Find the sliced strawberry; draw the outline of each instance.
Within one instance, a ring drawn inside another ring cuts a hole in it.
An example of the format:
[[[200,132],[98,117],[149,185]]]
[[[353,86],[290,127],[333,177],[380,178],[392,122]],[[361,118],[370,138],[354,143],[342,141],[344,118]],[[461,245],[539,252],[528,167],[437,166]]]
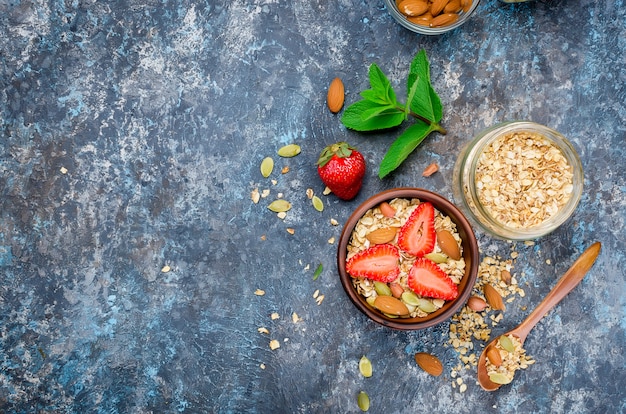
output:
[[[449,300],[455,299],[458,294],[458,290],[457,286],[444,271],[439,268],[435,262],[425,258],[418,258],[414,263],[409,273],[408,280],[408,286],[416,293],[421,296],[440,299]]]
[[[430,202],[425,202],[418,205],[401,228],[398,237],[398,246],[403,250],[415,256],[420,257],[433,251],[436,239],[436,234],[434,222],[434,207]]]
[[[364,277],[376,281],[387,283],[396,280],[399,274],[399,260],[400,256],[397,248],[390,244],[379,244],[371,247],[352,256],[346,263],[346,270],[353,278]]]

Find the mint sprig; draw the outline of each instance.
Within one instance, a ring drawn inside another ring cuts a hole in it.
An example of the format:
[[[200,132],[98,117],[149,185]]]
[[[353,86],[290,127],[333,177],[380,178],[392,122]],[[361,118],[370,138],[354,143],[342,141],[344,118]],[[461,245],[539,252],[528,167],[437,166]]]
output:
[[[447,131],[439,125],[443,114],[443,108],[439,97],[431,85],[429,64],[425,50],[420,50],[411,63],[407,83],[407,104],[399,103],[390,81],[378,66],[374,63],[370,64],[369,73],[370,88],[359,93],[363,99],[356,102],[346,108],[341,119],[342,123],[348,128],[361,132],[387,129],[396,127],[400,125],[411,116],[416,119],[416,123],[408,127],[391,145],[380,164],[378,175],[382,179],[397,168],[430,133],[435,131],[443,134]]]

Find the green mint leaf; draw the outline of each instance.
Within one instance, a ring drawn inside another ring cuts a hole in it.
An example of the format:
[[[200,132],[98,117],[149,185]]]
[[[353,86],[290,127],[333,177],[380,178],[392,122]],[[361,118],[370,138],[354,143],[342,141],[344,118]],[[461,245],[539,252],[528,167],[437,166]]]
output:
[[[431,98],[431,90],[429,66],[425,50],[421,50],[412,61],[407,83],[407,90],[414,90],[411,100],[407,101],[407,105],[412,111],[433,122],[437,122]]]
[[[417,82],[414,82],[408,91],[407,102],[411,102],[413,99],[415,95],[418,86]],[[411,110],[410,105],[406,105],[405,110],[405,119],[409,117],[408,116]]]
[[[386,106],[381,106],[373,107],[364,111],[361,115],[363,121],[366,121],[374,117],[379,115],[383,112],[386,111],[391,111],[395,110],[395,107],[390,105],[384,105]]]
[[[378,66],[374,63],[371,63],[369,70],[369,79],[371,88],[376,91],[380,93],[381,96],[388,96],[388,92],[391,87],[390,82],[386,76]]]
[[[379,67],[375,63],[371,63],[369,70],[369,76],[370,84],[373,91],[374,89],[379,96],[384,99],[385,103],[392,105],[397,106],[397,100],[395,92],[389,80]]]
[[[443,108],[440,99],[431,84],[429,64],[425,51],[421,50],[412,61],[407,84],[408,90],[415,90],[415,93],[407,101],[411,110],[427,120],[433,122],[437,123],[442,119],[443,113]]]
[[[316,269],[313,275],[313,280],[315,281],[319,277],[323,270],[323,265],[320,263]]]
[[[387,106],[383,106],[366,100],[362,100],[356,102],[345,109],[341,119],[342,123],[348,128],[358,131],[370,131],[391,128],[400,125],[404,119],[404,114],[402,110],[395,109],[391,109]],[[381,112],[376,113],[378,108],[384,108]],[[364,113],[369,114],[364,119]]]
[[[389,104],[388,99],[386,94],[383,94],[379,91],[371,89],[369,89],[361,92],[360,94],[365,100],[382,105],[386,105]]]
[[[440,98],[433,88],[430,84],[429,91],[429,92],[431,100],[431,104],[433,109],[434,119],[435,122],[440,122],[443,116],[443,107]]]
[[[426,124],[420,122],[412,125],[403,132],[392,144],[385,155],[380,165],[378,174],[379,178],[383,178],[396,169],[431,132],[435,130],[435,126]]]

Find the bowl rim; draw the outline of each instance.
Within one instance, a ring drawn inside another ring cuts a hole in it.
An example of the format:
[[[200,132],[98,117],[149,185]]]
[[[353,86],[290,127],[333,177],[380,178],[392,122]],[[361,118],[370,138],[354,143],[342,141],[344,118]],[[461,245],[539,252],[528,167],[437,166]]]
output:
[[[478,243],[470,223],[461,210],[446,198],[441,195],[422,188],[412,187],[399,187],[383,191],[372,196],[359,205],[353,212],[344,225],[338,244],[337,257],[337,264],[341,283],[346,293],[354,305],[369,318],[380,325],[399,330],[419,330],[434,326],[449,319],[464,305],[471,294],[478,275],[479,255]],[[443,307],[423,318],[402,318],[394,319],[386,317],[381,313],[371,307],[352,285],[352,279],[345,269],[347,254],[347,248],[352,232],[358,221],[367,211],[384,201],[389,201],[397,198],[415,199],[432,202],[436,209],[449,216],[456,225],[463,242],[463,255],[466,265],[466,271],[459,285],[459,296],[453,301],[448,301]]]

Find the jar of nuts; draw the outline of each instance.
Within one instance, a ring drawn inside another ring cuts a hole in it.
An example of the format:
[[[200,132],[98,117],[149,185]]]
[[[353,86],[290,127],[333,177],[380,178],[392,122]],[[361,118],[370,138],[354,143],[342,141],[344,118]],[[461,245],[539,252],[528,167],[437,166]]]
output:
[[[582,193],[584,176],[581,163],[576,151],[570,142],[558,132],[547,127],[533,122],[517,121],[500,124],[480,132],[461,152],[454,167],[454,191],[457,202],[467,214],[468,218],[492,236],[510,240],[531,240],[550,233],[566,221],[576,209]]]
[[[444,33],[454,29],[465,23],[470,17],[478,5],[479,0],[385,0],[386,6],[389,12],[396,21],[406,28],[417,33],[429,35],[436,35]]]

